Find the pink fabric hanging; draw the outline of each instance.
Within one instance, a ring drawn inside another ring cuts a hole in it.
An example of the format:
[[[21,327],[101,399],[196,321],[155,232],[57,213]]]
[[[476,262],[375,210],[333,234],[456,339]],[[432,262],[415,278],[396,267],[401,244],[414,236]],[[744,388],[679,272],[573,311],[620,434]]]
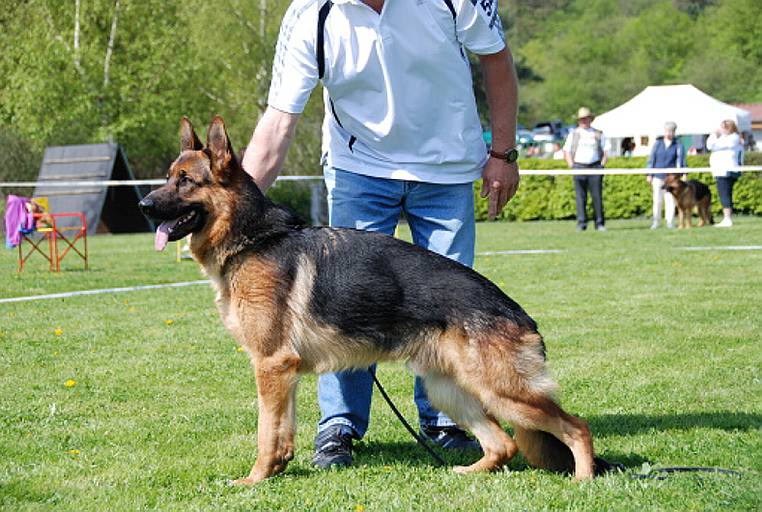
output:
[[[27,205],[30,201],[29,198],[11,195],[6,196],[5,221],[6,248],[12,248],[18,246],[21,241],[21,230],[30,231],[34,228],[34,222],[33,215],[27,210]]]

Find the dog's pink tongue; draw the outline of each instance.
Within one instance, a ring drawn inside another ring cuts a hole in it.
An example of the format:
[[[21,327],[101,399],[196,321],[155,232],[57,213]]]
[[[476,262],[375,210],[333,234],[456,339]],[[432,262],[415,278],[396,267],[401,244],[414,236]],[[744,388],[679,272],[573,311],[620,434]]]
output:
[[[155,251],[163,251],[168,243],[169,233],[170,228],[178,221],[176,219],[171,221],[165,221],[161,223],[157,229],[155,239]]]

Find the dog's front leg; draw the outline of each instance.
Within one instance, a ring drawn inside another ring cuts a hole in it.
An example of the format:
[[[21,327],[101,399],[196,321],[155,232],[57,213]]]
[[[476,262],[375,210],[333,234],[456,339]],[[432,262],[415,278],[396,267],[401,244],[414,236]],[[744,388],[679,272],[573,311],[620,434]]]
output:
[[[258,457],[248,476],[234,481],[234,485],[251,485],[284,471],[289,461],[293,458],[294,452],[295,420],[295,397],[300,359],[295,354],[277,354],[267,357],[258,358],[254,361],[259,408],[258,429]]]

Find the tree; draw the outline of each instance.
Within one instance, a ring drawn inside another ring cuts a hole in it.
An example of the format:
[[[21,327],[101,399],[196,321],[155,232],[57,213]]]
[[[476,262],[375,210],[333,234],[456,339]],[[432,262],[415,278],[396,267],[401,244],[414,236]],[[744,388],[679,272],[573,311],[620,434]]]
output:
[[[182,32],[176,30],[174,4],[156,0],[130,2],[100,0],[88,2],[61,2],[50,0],[29,1],[17,7],[2,36],[3,47],[8,49],[0,61],[5,81],[0,96],[0,124],[39,147],[51,144],[86,143],[116,140],[125,146],[135,167],[143,174],[156,174],[167,158],[166,111],[179,109],[184,99],[178,90],[167,86],[182,83],[177,78],[187,76],[187,45]]]
[[[696,28],[697,50],[688,59],[684,76],[687,81],[725,101],[734,102],[762,102],[762,20],[762,10],[757,0],[725,0],[706,9],[700,17]]]

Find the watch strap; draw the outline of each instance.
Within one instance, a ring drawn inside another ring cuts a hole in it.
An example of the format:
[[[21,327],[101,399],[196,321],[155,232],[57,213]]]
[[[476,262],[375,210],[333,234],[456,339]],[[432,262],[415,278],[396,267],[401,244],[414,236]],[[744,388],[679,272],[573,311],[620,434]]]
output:
[[[515,162],[518,158],[518,150],[515,148],[510,148],[503,152],[499,152],[492,150],[489,151],[489,156],[511,163]]]

